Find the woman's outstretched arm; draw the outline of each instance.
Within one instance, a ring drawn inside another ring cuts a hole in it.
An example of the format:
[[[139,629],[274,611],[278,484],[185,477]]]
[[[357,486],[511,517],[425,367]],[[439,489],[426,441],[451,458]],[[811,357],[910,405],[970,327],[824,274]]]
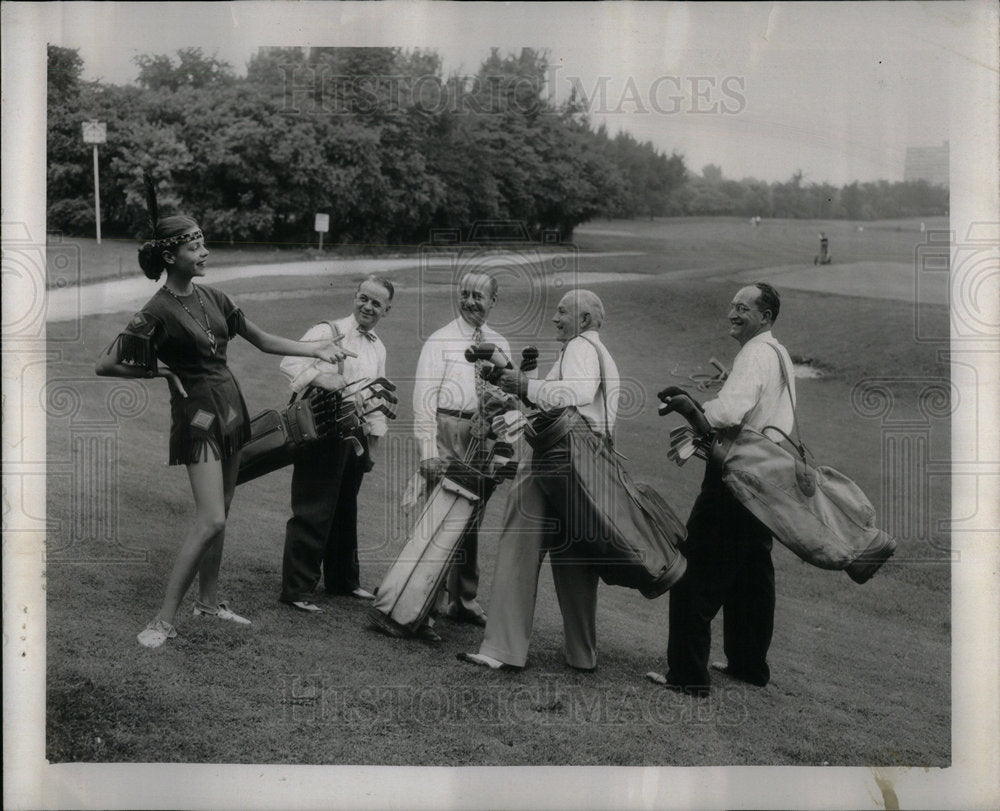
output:
[[[244,319],[245,327],[243,337],[260,350],[269,354],[315,357],[333,364],[346,357],[356,357],[355,353],[346,350],[339,346],[342,336],[320,341],[298,341],[271,334],[263,330],[248,319]]]

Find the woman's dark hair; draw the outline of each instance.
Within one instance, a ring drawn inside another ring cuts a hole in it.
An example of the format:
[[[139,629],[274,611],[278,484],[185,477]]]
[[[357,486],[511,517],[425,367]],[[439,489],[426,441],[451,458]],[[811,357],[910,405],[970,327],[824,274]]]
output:
[[[171,250],[176,246],[202,237],[198,223],[192,218],[182,215],[173,215],[159,219],[155,188],[152,177],[147,173],[143,179],[146,187],[149,229],[153,235],[152,239],[141,246],[138,253],[139,264],[147,278],[157,281],[168,266],[163,258],[164,250]]]

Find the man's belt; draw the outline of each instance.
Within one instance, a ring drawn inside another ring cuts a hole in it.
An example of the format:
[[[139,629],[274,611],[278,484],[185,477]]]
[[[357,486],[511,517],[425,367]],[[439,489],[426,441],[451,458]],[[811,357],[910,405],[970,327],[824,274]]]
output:
[[[466,411],[444,408],[437,408],[437,413],[456,418],[466,420],[472,420],[477,413],[474,411]]]

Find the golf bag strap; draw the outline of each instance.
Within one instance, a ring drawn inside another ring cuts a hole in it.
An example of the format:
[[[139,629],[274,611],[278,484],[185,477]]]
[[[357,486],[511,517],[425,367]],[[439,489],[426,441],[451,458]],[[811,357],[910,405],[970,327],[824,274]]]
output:
[[[594,349],[597,354],[599,366],[599,371],[601,379],[599,387],[602,392],[602,396],[604,408],[604,424],[605,434],[608,443],[614,453],[622,458],[626,458],[614,448],[614,439],[612,430],[610,425],[609,414],[608,397],[604,362],[602,353],[596,343],[583,335],[578,336],[588,342]],[[560,378],[562,372],[560,359]]]
[[[768,343],[775,353],[777,357],[783,385],[788,394],[793,416],[793,430],[796,436],[794,441],[784,430],[772,425],[764,426],[760,432],[772,430],[782,435],[795,450],[803,463],[807,463],[807,456],[808,450],[801,439],[797,418],[794,399],[792,397],[787,368],[783,357],[777,345]],[[721,473],[724,461],[728,455],[730,447],[746,425],[753,409],[744,416],[738,426],[719,429],[715,434],[711,447],[709,464]]]
[[[793,429],[796,441],[793,442],[789,436],[783,431],[775,426],[767,426],[768,429],[772,429],[782,434],[796,449],[804,462],[806,458],[807,449],[802,441],[800,432],[794,400],[792,396],[788,372],[784,359],[777,345],[770,343],[768,344],[773,349],[778,359],[783,385],[788,394],[793,416]]]

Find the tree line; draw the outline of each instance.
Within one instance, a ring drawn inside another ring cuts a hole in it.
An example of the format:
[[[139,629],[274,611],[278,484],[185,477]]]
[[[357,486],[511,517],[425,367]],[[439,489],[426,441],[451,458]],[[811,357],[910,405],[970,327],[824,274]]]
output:
[[[82,80],[83,63],[76,50],[48,46],[47,228],[70,235],[90,235],[94,229],[92,149],[81,141],[81,122],[95,119],[107,123],[107,143],[99,149],[102,231],[111,237],[141,237],[147,235],[143,174],[155,177],[162,211],[183,211],[197,218],[213,241],[293,243],[312,242],[314,213],[330,214],[329,244],[396,245],[422,243],[435,228],[460,229],[466,234],[481,221],[520,221],[533,239],[550,230],[569,240],[575,226],[594,217],[649,217],[700,214],[868,218],[927,213],[942,200],[940,190],[898,188],[914,184],[858,184],[840,189],[802,185],[800,173],[788,184],[725,180],[709,166],[701,176],[689,174],[681,154],[668,155],[622,131],[613,136],[590,123],[585,100],[573,95],[558,104],[547,91],[547,56],[530,48],[506,57],[494,49],[472,76],[445,75],[437,53],[389,48],[263,48],[249,60],[246,77],[237,77],[231,67],[196,48],[181,49],[175,56],[139,55],[137,84],[121,85]]]

